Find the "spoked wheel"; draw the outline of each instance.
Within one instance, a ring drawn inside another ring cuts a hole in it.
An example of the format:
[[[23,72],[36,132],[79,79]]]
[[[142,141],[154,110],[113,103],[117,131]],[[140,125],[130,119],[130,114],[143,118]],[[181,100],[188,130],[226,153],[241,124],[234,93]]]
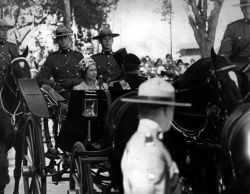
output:
[[[46,192],[46,177],[44,169],[45,169],[45,163],[44,150],[40,125],[38,119],[30,114],[27,117],[25,129],[24,152],[23,164],[22,168],[22,172],[24,184],[24,193],[27,194],[45,194]]]
[[[81,161],[81,158],[83,158],[83,152],[86,151],[86,150],[82,143],[80,142],[76,142],[73,147],[73,152],[71,160],[70,175],[70,190],[78,191],[79,194],[88,193],[88,194],[92,194],[94,193],[92,176],[91,171],[91,166],[89,163],[85,163]]]

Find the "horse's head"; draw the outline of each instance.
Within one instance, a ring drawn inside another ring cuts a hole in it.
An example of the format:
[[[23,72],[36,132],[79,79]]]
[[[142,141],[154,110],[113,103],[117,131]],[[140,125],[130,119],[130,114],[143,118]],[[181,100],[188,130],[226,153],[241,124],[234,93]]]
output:
[[[28,47],[26,47],[26,48],[22,55],[20,55],[13,59],[7,68],[7,72],[5,74],[3,82],[5,87],[9,88],[9,89],[12,93],[16,95],[17,89],[17,81],[18,79],[27,78],[31,78],[30,67],[26,57],[28,54]]]
[[[30,67],[28,62],[26,58],[28,54],[28,46],[27,46],[22,55],[20,55],[14,59],[12,60],[11,65],[11,73],[15,80],[19,79],[26,78],[31,78]]]
[[[217,55],[214,51],[213,47],[211,50],[211,57],[212,63],[210,67],[210,76],[208,77],[208,81],[211,88],[212,89],[214,98],[218,105],[226,110],[230,113],[238,106],[243,102],[243,97],[241,92],[242,84],[242,79],[242,73],[238,72],[235,66],[235,65],[229,63],[229,62],[225,57]]]

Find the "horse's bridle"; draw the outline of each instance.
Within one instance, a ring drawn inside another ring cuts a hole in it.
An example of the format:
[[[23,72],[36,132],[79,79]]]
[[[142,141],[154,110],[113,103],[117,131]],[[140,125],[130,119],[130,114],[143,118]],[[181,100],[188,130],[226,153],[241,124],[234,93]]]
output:
[[[222,99],[222,86],[221,82],[218,78],[217,73],[220,72],[228,71],[228,72],[233,69],[235,69],[236,65],[228,65],[230,66],[225,66],[221,68],[217,69],[216,69],[212,66],[209,70],[210,73],[207,79],[207,82],[212,90],[216,92],[213,93],[218,93],[218,101],[220,105],[220,108],[224,110],[225,114],[228,115],[226,106]],[[217,86],[218,87],[213,87],[213,82],[211,85],[212,80],[214,81]]]
[[[14,76],[14,74],[12,64],[16,61],[21,59],[26,61],[27,62],[26,58],[22,57],[18,57],[11,61],[11,64],[7,64],[7,71],[5,73],[3,81],[4,83],[15,97],[17,97],[18,93],[18,89],[17,88],[15,92],[14,90],[9,84],[7,80],[8,72],[11,75],[16,85],[17,83],[17,82]],[[16,123],[16,116],[20,115],[24,112],[17,112],[20,106],[21,102],[19,100],[18,104],[13,113],[9,112],[4,106],[2,99],[2,94],[3,86],[0,91],[0,103],[1,107],[5,113],[11,117],[11,122],[14,127]],[[8,62],[6,61],[5,61],[6,63]]]

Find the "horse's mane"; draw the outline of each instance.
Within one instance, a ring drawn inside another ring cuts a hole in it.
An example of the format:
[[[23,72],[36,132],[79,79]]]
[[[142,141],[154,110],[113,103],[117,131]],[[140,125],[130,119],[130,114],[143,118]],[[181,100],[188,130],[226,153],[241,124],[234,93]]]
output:
[[[182,89],[197,85],[197,84],[201,84],[207,78],[209,73],[209,69],[211,65],[211,58],[202,58],[190,66],[186,71],[178,80],[176,85],[177,87],[177,89]]]

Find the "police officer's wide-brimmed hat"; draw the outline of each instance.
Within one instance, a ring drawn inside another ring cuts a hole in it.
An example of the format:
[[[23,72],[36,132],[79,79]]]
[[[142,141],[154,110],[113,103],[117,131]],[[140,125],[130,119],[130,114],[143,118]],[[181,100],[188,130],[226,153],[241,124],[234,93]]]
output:
[[[110,28],[106,27],[104,27],[99,31],[98,36],[93,37],[92,39],[97,40],[99,40],[106,36],[116,37],[120,35],[117,33],[113,33]]]
[[[240,3],[238,4],[232,5],[235,7],[241,6],[240,7],[250,6],[250,0],[240,0]]]
[[[9,23],[6,19],[0,19],[0,29],[10,29],[14,27],[14,26]]]
[[[72,31],[65,26],[63,25],[59,25],[56,30],[55,33],[56,38],[67,36],[72,35]]]
[[[153,104],[162,105],[177,106],[188,107],[192,105],[189,103],[176,102],[175,99],[175,90],[173,86],[168,82],[161,78],[153,78],[151,79],[146,81],[142,83],[139,87],[138,96],[134,98],[122,98],[121,101],[128,102],[144,104]]]

